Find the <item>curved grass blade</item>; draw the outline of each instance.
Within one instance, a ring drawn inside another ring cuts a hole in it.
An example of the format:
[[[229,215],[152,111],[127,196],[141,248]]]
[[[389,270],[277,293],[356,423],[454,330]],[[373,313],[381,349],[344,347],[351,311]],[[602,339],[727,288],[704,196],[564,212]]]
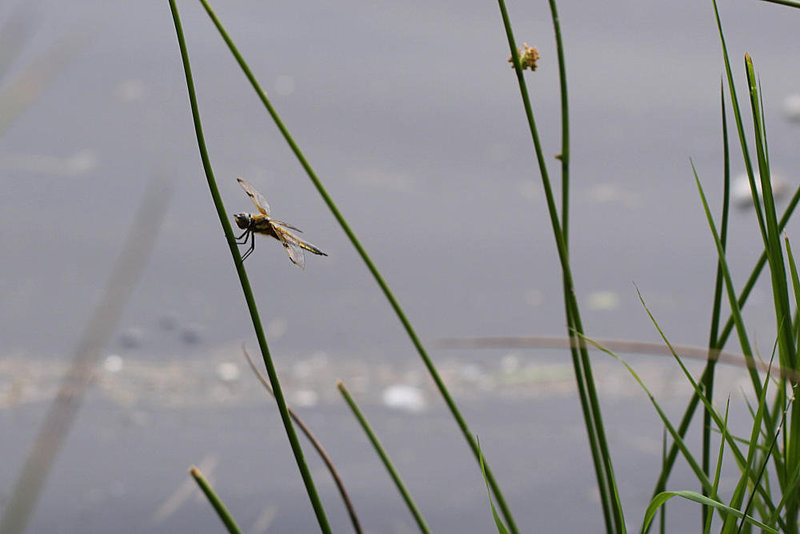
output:
[[[216,183],[205,142],[186,44],[175,0],[169,0],[185,76],[187,89],[198,146],[209,190],[228,244],[240,282],[248,308],[279,411],[286,433],[318,523],[322,532],[329,534],[331,530],[303,454],[302,448],[294,430],[277,374],[266,340],[258,311],[230,222]]]
[[[342,480],[330,457],[321,444],[308,427],[290,406],[286,406],[293,420],[311,443],[325,464],[335,483],[344,503],[356,533],[361,534],[363,531],[351,500]],[[251,369],[259,381],[269,394],[274,398],[274,393],[267,379],[258,368],[246,349],[245,345],[242,343],[242,350]]]
[[[196,482],[217,513],[227,530],[231,534],[242,534],[238,526],[226,508],[197,467],[193,466],[190,469],[190,473]]]
[[[470,429],[413,327],[384,279],[320,180],[291,135],[242,56],[206,0],[199,0],[264,106],[320,195],[370,272],[398,318],[445,402],[477,462],[478,460],[478,449]],[[506,501],[490,467],[486,461],[487,476],[502,513],[512,533],[517,534],[518,530]]]
[[[337,383],[337,387],[344,399],[361,426],[384,465],[412,515],[416,522],[420,531],[426,534],[430,534],[430,530],[428,526],[402,480],[393,465],[387,453],[381,444],[379,440],[343,383],[341,381]]]
[[[740,511],[730,507],[716,500],[692,491],[666,491],[659,494],[652,500],[645,513],[644,524],[641,533],[646,532],[659,507],[674,497],[680,497],[707,506],[717,509],[724,515],[730,515],[742,519],[748,523],[761,529],[765,532],[772,534],[782,534],[777,530],[772,528],[752,517],[744,514]]]

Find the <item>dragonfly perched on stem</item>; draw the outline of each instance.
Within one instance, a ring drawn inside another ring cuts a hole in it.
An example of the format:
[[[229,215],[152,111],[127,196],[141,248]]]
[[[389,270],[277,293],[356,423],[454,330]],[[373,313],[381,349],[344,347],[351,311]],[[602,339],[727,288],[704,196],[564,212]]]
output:
[[[277,239],[284,247],[292,263],[303,269],[305,264],[305,258],[304,251],[308,251],[316,255],[327,256],[327,254],[312,244],[301,239],[292,232],[292,230],[302,233],[299,229],[284,222],[270,218],[270,208],[264,196],[259,192],[248,182],[241,178],[237,178],[238,182],[259,211],[258,215],[244,212],[234,214],[235,222],[239,228],[245,230],[243,234],[236,238],[237,244],[244,245],[249,241],[250,245],[242,257],[243,262],[255,249],[255,233],[267,235]]]

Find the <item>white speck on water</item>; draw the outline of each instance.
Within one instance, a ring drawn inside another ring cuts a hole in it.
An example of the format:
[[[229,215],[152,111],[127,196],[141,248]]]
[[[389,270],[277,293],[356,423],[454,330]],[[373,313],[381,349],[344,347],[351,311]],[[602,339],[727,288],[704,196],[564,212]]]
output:
[[[231,362],[221,362],[216,367],[216,375],[222,382],[234,382],[240,378],[241,372],[238,364]]]
[[[784,117],[791,122],[800,122],[800,93],[793,93],[784,98],[783,105]]]
[[[418,413],[423,411],[428,406],[423,393],[420,388],[413,386],[401,384],[397,384],[389,387],[384,390],[382,394],[382,401],[384,405],[389,408],[405,411],[412,413]]]
[[[103,368],[106,372],[113,373],[117,373],[123,369],[123,361],[122,357],[116,354],[111,354],[106,357],[103,363]]]
[[[312,407],[318,404],[319,396],[315,391],[308,389],[300,389],[292,393],[290,401],[293,406],[302,407]]]
[[[750,185],[748,177],[746,173],[742,173],[732,179],[731,190],[731,199],[738,205],[743,208],[752,207],[752,197]],[[773,173],[771,175],[771,181],[774,198],[778,199],[784,196],[788,191],[788,182],[780,175]],[[757,172],[754,176],[757,194],[761,197],[762,190],[760,176]]]
[[[602,310],[609,311],[619,308],[620,300],[619,296],[616,292],[610,291],[596,291],[588,294],[586,304],[589,310]]]

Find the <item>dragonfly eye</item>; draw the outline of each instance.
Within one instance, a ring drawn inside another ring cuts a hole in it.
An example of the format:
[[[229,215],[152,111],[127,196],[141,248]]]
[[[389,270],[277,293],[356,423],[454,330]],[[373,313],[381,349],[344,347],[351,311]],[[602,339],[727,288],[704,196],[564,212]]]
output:
[[[240,229],[247,229],[250,225],[251,218],[249,214],[245,213],[238,213],[234,215],[235,221],[237,225]]]

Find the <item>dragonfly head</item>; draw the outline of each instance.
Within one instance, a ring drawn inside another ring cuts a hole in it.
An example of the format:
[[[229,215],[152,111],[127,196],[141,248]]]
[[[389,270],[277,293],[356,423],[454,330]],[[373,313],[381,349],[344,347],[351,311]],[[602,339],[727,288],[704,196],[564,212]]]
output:
[[[242,212],[243,213],[238,213],[234,214],[234,218],[237,225],[240,229],[247,229],[251,224],[251,218],[250,214]]]

